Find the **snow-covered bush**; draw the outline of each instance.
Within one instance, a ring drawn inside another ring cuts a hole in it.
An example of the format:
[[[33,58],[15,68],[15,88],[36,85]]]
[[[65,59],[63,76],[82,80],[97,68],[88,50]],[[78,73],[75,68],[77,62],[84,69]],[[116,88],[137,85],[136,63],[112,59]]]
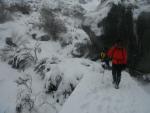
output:
[[[46,76],[48,77],[47,80],[46,85],[45,83],[46,93],[54,93],[52,92],[57,91],[60,84],[62,82],[63,74],[63,73],[59,71],[61,70],[57,70],[60,68],[56,67],[52,69],[49,76],[50,77]]]
[[[43,59],[40,61],[39,62],[36,66],[34,70],[34,71],[40,75],[43,80],[45,77],[45,71],[48,71],[46,72],[50,71],[50,67],[49,65],[49,69],[47,65],[47,60],[49,59],[46,58],[44,59]],[[46,70],[46,68],[47,68],[47,69]]]
[[[75,18],[78,18],[83,19],[83,17],[85,13],[85,12],[84,8],[80,5],[75,5],[71,7],[66,7],[62,9],[62,13],[66,16],[71,16]]]
[[[10,12],[7,10],[7,6],[3,3],[0,3],[0,23],[2,23],[8,21],[12,19]]]
[[[76,5],[72,7],[73,11],[72,13],[75,18],[77,17],[83,19],[83,17],[85,13],[85,12],[84,8],[80,5]]]
[[[34,48],[31,48],[27,47],[27,45],[29,42],[21,37],[19,37],[15,34],[12,35],[13,38],[7,38],[6,40],[6,44],[7,44],[2,50],[1,48],[0,54],[1,60],[6,61],[11,65],[13,66],[11,67],[21,70],[25,71],[24,70],[28,67],[29,67],[38,60],[37,55],[37,51],[39,50],[39,46],[36,44]],[[9,41],[9,45],[8,43]],[[10,43],[11,41],[11,45]],[[13,47],[12,45],[13,43]]]
[[[0,53],[1,60],[6,61],[11,65],[13,66],[11,67],[21,70],[23,70],[24,72],[25,68],[26,68],[30,66],[34,63],[35,59],[33,55],[31,54],[31,50],[27,48],[21,49],[13,48],[15,47],[6,46],[5,48],[1,50],[1,55]]]
[[[17,85],[19,86],[19,90],[17,96],[16,112],[17,113],[31,113],[32,109],[33,111],[34,105],[34,99],[32,99],[32,87],[31,89],[32,83],[32,79],[31,75],[26,74],[26,75],[23,76],[18,78],[18,80],[16,80]]]
[[[31,53],[31,52],[25,49],[24,50],[18,51],[17,51],[13,57],[11,57],[13,58],[9,60],[9,64],[13,66],[12,67],[17,69],[22,70],[24,71],[26,68],[31,66],[34,62],[34,57]]]
[[[44,59],[39,62],[35,68],[35,71],[41,76],[43,81],[44,81],[45,85],[44,84],[45,92],[45,93],[51,95],[56,101],[58,103],[62,105],[65,101],[71,94],[74,90],[82,78],[83,73],[72,73],[72,69],[70,71],[70,68],[64,66],[65,64],[65,62],[59,60],[59,58],[55,56],[50,59]],[[67,69],[70,73],[69,73],[65,71]],[[65,67],[66,69],[63,68]]]
[[[10,46],[13,47],[17,47],[17,45],[13,42],[12,38],[8,37],[7,39],[6,37],[5,43]]]
[[[18,3],[11,4],[1,1],[0,4],[0,23],[6,22],[7,21],[12,20],[12,16],[11,13],[18,11],[24,14],[29,14],[31,10],[30,6],[22,0],[22,2]]]
[[[72,55],[75,57],[81,57],[85,56],[86,57],[88,55],[90,50],[89,51],[90,47],[90,43],[77,43],[74,45],[74,49],[72,51]],[[86,41],[85,40],[85,42],[86,42]]]
[[[4,47],[3,49],[1,49],[0,53],[0,57],[2,61],[9,61],[14,55],[15,48],[10,46],[8,46]]]
[[[9,11],[14,12],[18,11],[22,13],[23,14],[29,14],[31,12],[31,8],[30,5],[23,0],[19,1],[21,2],[16,2],[10,5],[8,8]]]
[[[67,47],[65,46],[69,45],[73,43],[73,39],[72,36],[65,36],[64,38],[60,38],[60,41],[59,39],[61,46],[62,47]]]
[[[53,40],[57,40],[59,38],[59,34],[62,33],[66,32],[66,28],[63,22],[56,13],[55,14],[53,10],[49,8],[43,7],[41,10],[40,15],[41,13],[41,17],[40,20],[41,18],[41,23],[43,28],[50,36]]]
[[[51,68],[50,73],[49,71],[46,75],[45,81],[46,79],[45,84],[45,89],[46,93],[53,95],[53,98],[56,99],[56,102],[62,104],[65,102],[65,101],[71,94],[74,90],[77,85],[81,79],[82,77],[80,75],[71,77],[68,77],[65,75],[66,73],[62,71],[58,64],[55,64],[51,66]]]
[[[45,58],[39,61],[35,67],[34,71],[40,75],[43,80],[45,78],[45,74],[51,70],[51,64],[59,64],[57,63],[62,62],[56,57],[52,57],[51,59]]]

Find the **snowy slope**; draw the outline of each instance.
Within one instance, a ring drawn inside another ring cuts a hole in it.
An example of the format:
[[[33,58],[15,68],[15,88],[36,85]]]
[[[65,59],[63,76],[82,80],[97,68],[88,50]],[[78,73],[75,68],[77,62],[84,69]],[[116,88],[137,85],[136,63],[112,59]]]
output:
[[[3,112],[9,113],[7,112],[15,113],[16,100],[17,92],[17,83],[16,85],[15,81],[21,74],[17,72],[17,71],[13,69],[9,66],[3,63],[0,63],[0,113],[5,113]]]
[[[63,107],[61,112],[59,113],[149,113],[150,109],[149,107],[150,101],[150,95],[143,90],[141,86],[137,84],[137,82],[133,79],[125,72],[122,73],[122,79],[119,90],[114,88],[113,87],[112,83],[111,74],[109,71],[105,71],[104,75],[104,77],[102,73],[90,74],[84,77],[82,81],[70,97]]]

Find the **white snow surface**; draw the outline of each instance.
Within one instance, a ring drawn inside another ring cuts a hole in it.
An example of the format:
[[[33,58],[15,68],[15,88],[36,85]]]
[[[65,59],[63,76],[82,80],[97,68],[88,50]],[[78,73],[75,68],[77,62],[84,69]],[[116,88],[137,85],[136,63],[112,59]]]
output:
[[[15,82],[16,79],[20,76],[22,75],[15,70],[11,68],[11,67],[4,63],[0,63],[0,113],[5,113],[3,112],[10,113],[15,113],[16,100],[17,92],[17,84]]]
[[[112,84],[111,73],[110,71],[105,71],[103,76],[103,72],[93,74],[89,73],[85,76],[67,101],[63,107],[60,113],[149,113],[150,109],[149,107],[150,101],[150,95],[143,90],[143,86],[142,88],[135,80],[131,78],[129,74],[125,72],[122,73],[122,79],[120,85],[120,89],[115,89]]]

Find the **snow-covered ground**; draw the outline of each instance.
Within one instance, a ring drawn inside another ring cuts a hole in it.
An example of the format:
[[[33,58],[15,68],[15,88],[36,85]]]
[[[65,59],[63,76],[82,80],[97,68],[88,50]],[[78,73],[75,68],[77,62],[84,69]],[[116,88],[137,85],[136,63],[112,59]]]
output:
[[[122,79],[120,85],[120,89],[115,89],[112,83],[112,79],[111,72],[106,70],[104,71],[101,67],[100,62],[92,62],[82,59],[73,59],[69,61],[69,60],[63,62],[59,64],[59,68],[66,74],[68,73],[67,77],[72,77],[68,75],[76,76],[82,74],[83,78],[62,108],[60,110],[60,106],[48,95],[44,94],[43,89],[43,85],[44,81],[41,81],[37,75],[32,75],[32,88],[33,94],[31,96],[36,97],[35,106],[36,112],[40,113],[44,112],[49,113],[49,111],[56,112],[60,111],[60,113],[116,113],[149,113],[150,109],[149,107],[150,101],[150,94],[148,90],[149,85],[145,87],[138,83],[137,81],[130,77],[128,73],[124,72],[122,74]],[[20,73],[13,69],[8,65],[0,62],[0,73],[1,71],[0,84],[0,112],[3,113],[3,112],[10,113],[15,113],[16,102],[17,100],[16,96],[18,92],[18,88],[16,82],[15,82],[19,76],[23,76]],[[28,70],[27,73],[33,74],[32,70]],[[73,81],[75,79],[69,79]]]
[[[15,113],[16,100],[17,90],[17,83],[16,85],[15,81],[19,76],[21,76],[21,74],[15,70],[13,69],[8,65],[4,63],[0,63],[0,113],[8,112],[9,113]]]
[[[111,72],[110,71],[106,71],[103,76],[103,73],[96,73],[91,75],[85,76],[81,82],[67,101],[63,107],[61,112],[59,113],[149,113],[150,109],[149,107],[150,101],[150,94],[149,94],[143,90],[143,86],[139,85],[135,80],[130,77],[128,73],[124,72],[122,74],[122,79],[120,85],[120,89],[115,89],[112,84]]]

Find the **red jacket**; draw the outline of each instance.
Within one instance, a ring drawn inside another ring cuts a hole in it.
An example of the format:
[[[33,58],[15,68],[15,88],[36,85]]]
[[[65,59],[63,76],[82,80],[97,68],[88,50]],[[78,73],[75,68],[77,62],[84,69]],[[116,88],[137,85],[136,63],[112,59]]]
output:
[[[127,52],[125,48],[120,48],[116,46],[112,46],[114,47],[110,48],[107,54],[111,59],[112,57],[112,64],[127,64]]]

